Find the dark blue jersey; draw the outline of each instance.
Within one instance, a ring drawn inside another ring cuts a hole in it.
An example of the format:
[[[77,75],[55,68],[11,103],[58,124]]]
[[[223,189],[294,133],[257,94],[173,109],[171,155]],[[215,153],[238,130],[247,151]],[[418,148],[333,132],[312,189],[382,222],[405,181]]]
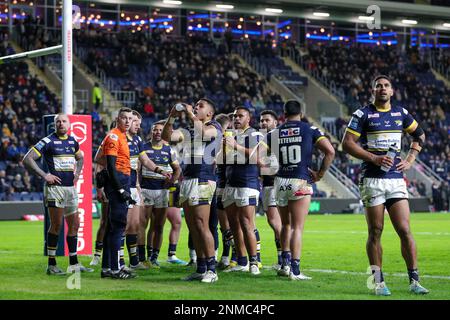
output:
[[[272,187],[274,186],[274,182],[275,176],[271,175],[272,176],[267,175],[263,175],[262,178],[262,186],[265,187]]]
[[[316,127],[301,121],[289,121],[268,133],[266,141],[272,153],[277,157],[279,165],[279,169],[276,176],[286,178],[293,178],[306,180],[311,183],[312,182],[310,174],[308,170],[311,166],[314,144],[321,140],[326,138],[323,133]]]
[[[48,136],[40,140],[32,149],[41,157],[42,156],[47,165],[49,172],[61,179],[61,186],[74,186],[73,179],[74,181],[74,172],[76,164],[75,155],[76,153],[80,152],[78,143],[72,136],[58,137],[56,133],[53,133]]]
[[[199,181],[216,180],[215,167],[216,169],[215,157],[219,149],[222,138],[222,129],[219,123],[214,120],[212,120],[204,125],[213,125],[217,131],[217,137],[209,140],[200,140],[200,138],[195,136],[195,132],[193,127],[188,128],[189,133],[188,136],[184,135],[183,164],[183,175],[185,179],[198,178]]]
[[[216,170],[216,175],[217,181],[216,179],[217,184],[217,188],[225,188],[226,182],[226,165],[224,164],[218,164]]]
[[[175,153],[171,147],[167,144],[163,144],[162,146],[153,146],[150,141],[144,144],[144,149],[149,159],[153,161],[158,167],[167,172],[173,172],[171,165],[172,164],[177,162]],[[165,177],[162,175],[149,170],[142,166],[141,175],[141,188],[155,190],[160,190],[165,189],[164,182],[165,184]]]
[[[393,107],[389,110],[379,110],[372,104],[355,111],[346,129],[350,133],[356,135],[364,149],[376,155],[382,155],[386,154],[390,146],[395,144],[398,152],[393,165],[388,172],[384,172],[380,167],[368,162],[362,162],[362,173],[361,177],[376,178],[403,178],[403,173],[396,170],[397,164],[401,161],[400,157],[402,132],[412,133],[417,127],[417,123],[407,110],[401,107]]]
[[[259,168],[257,164],[250,162],[247,156],[239,152],[234,152],[232,164],[228,164],[229,160],[227,155],[226,175],[227,181],[227,185],[231,187],[259,189]],[[254,149],[263,139],[263,135],[254,128],[249,127],[236,135],[235,136],[236,143],[248,149]]]
[[[135,135],[131,137],[127,135],[127,139],[130,153],[130,164],[131,168],[130,179],[130,188],[136,188],[137,178],[137,173],[139,158],[140,154],[144,152],[143,142],[140,136],[136,135]]]

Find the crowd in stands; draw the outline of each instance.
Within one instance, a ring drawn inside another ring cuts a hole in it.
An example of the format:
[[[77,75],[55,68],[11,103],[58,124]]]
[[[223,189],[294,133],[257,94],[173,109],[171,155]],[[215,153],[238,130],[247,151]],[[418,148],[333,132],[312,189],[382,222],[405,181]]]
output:
[[[119,89],[135,91],[137,99],[136,109],[147,118],[157,119],[165,117],[173,104],[181,100],[193,102],[197,97],[208,96],[217,102],[220,112],[231,112],[236,105],[244,105],[254,112],[255,118],[252,124],[257,126],[257,117],[260,111],[273,104],[282,104],[281,96],[270,90],[265,79],[241,64],[239,60],[230,54],[229,43],[218,42],[204,36],[190,35],[177,38],[169,37],[157,27],[151,33],[109,32],[91,27],[75,32],[76,51],[84,50],[85,54],[80,56],[91,71],[102,70],[113,80],[118,80]],[[387,74],[392,78],[395,91],[393,102],[407,108],[420,123],[427,135],[427,142],[419,157],[448,183],[450,183],[450,91],[434,78],[426,61],[415,49],[400,53],[395,47],[336,44],[323,45],[316,43],[298,47],[297,53],[307,62],[309,71],[316,70],[324,78],[334,81],[351,113],[370,101],[370,82],[374,74]],[[58,112],[58,103],[56,97],[48,91],[42,82],[29,74],[25,62],[0,66],[0,118],[1,134],[0,164],[1,194],[13,190],[33,192],[42,190],[41,184],[24,172],[10,173],[10,164],[21,166],[18,160],[42,134],[41,114]],[[36,49],[55,44],[59,41],[59,33],[46,32],[40,19],[27,19],[15,23],[19,44],[26,50]],[[274,49],[269,40],[249,42],[253,55],[271,59],[285,55],[288,49],[294,47],[296,43],[284,42]],[[359,177],[359,164],[351,162],[346,154],[336,145],[336,159],[334,164],[357,184]],[[99,145],[110,125],[98,118],[93,123],[93,153]],[[349,117],[335,119],[336,138],[341,139]],[[411,194],[424,195],[423,186],[411,180],[409,187]],[[8,44],[8,34],[2,34],[1,55],[12,52]],[[448,62],[448,55],[441,55],[443,63]],[[3,178],[2,169],[9,173]]]
[[[201,36],[187,36],[176,39],[154,36],[148,37],[145,33],[125,34],[121,33],[113,34],[92,28],[88,30],[81,30],[76,38],[78,46],[88,48],[84,61],[92,71],[99,68],[112,78],[119,77],[129,79],[120,89],[125,90],[136,90],[138,101],[137,109],[147,116],[158,115],[162,117],[166,116],[170,106],[179,101],[191,101],[202,96],[207,96],[213,99],[218,105],[220,112],[231,112],[236,105],[243,105],[248,107],[257,114],[269,103],[282,103],[280,96],[269,90],[265,79],[260,78],[257,74],[240,64],[239,60],[228,53],[225,44],[216,45],[210,38]],[[153,77],[143,81],[136,73],[140,72],[132,66],[137,66],[153,73]]]
[[[8,198],[8,194],[28,192],[42,192],[42,182],[37,178],[28,174],[20,161],[30,146],[38,142],[42,134],[42,116],[46,114],[58,113],[59,103],[54,94],[50,92],[41,80],[29,73],[28,66],[25,62],[17,62],[0,66],[0,136],[1,141],[0,152],[0,197]],[[0,56],[15,53],[8,42],[8,34],[2,33],[0,37]]]
[[[387,46],[370,46],[358,44],[349,46],[344,44],[324,44],[316,43],[301,48],[298,52],[307,63],[309,71],[316,70],[323,77],[330,81],[332,80],[345,97],[344,103],[348,106],[350,113],[370,102],[370,96],[371,81],[374,75],[381,74],[386,74],[392,79],[394,89],[393,104],[405,107],[417,120],[425,131],[427,139],[424,147],[419,157],[448,183],[450,178],[450,89],[434,77],[426,60],[417,49],[408,49],[404,52],[398,52],[399,48]],[[345,119],[336,119],[335,126],[340,140],[349,118]],[[348,160],[343,156],[341,168],[348,170],[353,170],[352,165],[348,166]],[[409,146],[410,140],[405,140],[403,147],[406,151]]]

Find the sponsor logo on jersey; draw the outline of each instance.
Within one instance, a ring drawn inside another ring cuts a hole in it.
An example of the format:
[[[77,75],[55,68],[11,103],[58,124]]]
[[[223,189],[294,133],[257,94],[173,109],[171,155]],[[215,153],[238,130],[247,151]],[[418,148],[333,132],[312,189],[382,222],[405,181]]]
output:
[[[35,147],[36,149],[40,150],[44,147],[45,143],[42,141],[41,141],[35,145]]]
[[[369,126],[371,126],[376,127],[382,125],[380,123],[374,122],[370,121],[372,122],[369,122]]]
[[[356,130],[358,128],[359,120],[357,118],[353,117],[352,118],[348,126],[350,128]]]
[[[361,110],[357,110],[352,114],[360,118],[364,115],[364,112]]]
[[[62,144],[62,141],[54,141],[54,144]]]
[[[111,139],[115,141],[118,141],[118,136],[115,134],[112,133],[109,135],[110,139]]]
[[[369,120],[371,118],[379,118],[379,114],[377,113],[373,113],[375,114],[369,114],[368,116]]]
[[[280,132],[280,137],[283,137],[296,136],[300,134],[300,129],[298,128],[290,128],[288,129],[282,129]]]
[[[401,116],[401,112],[395,112],[390,114],[392,115],[390,116],[396,117],[400,117]]]
[[[391,125],[390,126],[390,121],[389,120],[385,120],[384,122],[384,126],[386,127],[390,127]]]
[[[402,126],[402,121],[400,120],[395,120],[395,122],[397,125],[398,126]]]

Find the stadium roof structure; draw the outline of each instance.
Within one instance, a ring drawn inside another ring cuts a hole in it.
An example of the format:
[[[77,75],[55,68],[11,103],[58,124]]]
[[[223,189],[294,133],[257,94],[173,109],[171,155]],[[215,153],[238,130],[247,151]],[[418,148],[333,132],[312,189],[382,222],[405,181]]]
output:
[[[409,27],[413,25],[417,28],[423,28],[450,32],[450,7],[405,3],[392,1],[344,0],[249,0],[242,1],[230,0],[219,1],[209,0],[182,0],[178,1],[170,0],[100,0],[94,1],[80,0],[85,2],[89,2],[128,5],[148,6],[164,8],[173,8],[195,10],[215,11],[246,14],[304,18],[311,20],[324,20],[337,22],[366,23],[358,16],[370,16],[366,9],[373,4],[380,8],[381,26]],[[329,13],[327,17],[316,16],[313,12]],[[217,7],[216,5],[230,5],[234,7],[227,9]],[[271,10],[267,11],[266,8],[283,10]]]

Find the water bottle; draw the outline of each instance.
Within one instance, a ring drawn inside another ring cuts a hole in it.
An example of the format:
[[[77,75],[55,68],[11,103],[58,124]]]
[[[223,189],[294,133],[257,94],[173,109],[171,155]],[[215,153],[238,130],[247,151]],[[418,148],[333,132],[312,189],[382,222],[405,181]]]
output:
[[[226,131],[225,129],[224,135],[223,133],[224,137],[233,137],[233,130],[227,129]],[[224,148],[224,153],[227,154],[228,152],[233,151],[229,146],[225,145]]]
[[[393,159],[395,159],[397,152],[397,148],[395,143],[390,146],[388,151],[386,155],[390,158]],[[384,166],[385,165],[381,166],[381,170],[385,172],[388,172],[391,168],[392,167]]]
[[[184,105],[181,103],[177,103],[175,106],[176,111],[181,112],[181,111],[185,111],[186,110]]]

